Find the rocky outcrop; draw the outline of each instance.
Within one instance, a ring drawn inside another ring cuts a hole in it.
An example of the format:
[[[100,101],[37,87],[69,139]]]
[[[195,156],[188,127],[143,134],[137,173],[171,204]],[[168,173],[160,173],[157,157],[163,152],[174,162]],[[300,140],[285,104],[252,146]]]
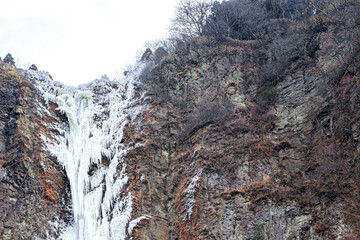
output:
[[[3,63],[8,63],[12,65],[15,65],[15,63],[14,59],[10,53],[8,53],[5,57],[3,61],[5,62]]]
[[[127,138],[128,142],[141,142],[144,146],[134,150],[127,158],[132,178],[131,187],[136,198],[137,214],[153,216],[140,222],[133,235],[136,239],[359,239],[360,213],[357,208],[359,200],[359,121],[360,114],[359,83],[359,51],[351,47],[353,43],[341,40],[345,38],[334,34],[334,27],[330,26],[311,40],[316,46],[313,55],[291,60],[276,83],[263,82],[264,76],[259,48],[257,42],[244,42],[232,40],[217,46],[211,39],[201,38],[192,41],[174,54],[168,56],[150,70],[144,71],[143,76],[149,99],[149,109],[144,113],[141,127],[128,130]],[[334,58],[334,51],[339,58]]]
[[[50,116],[42,116],[37,112],[36,101],[42,101],[30,81],[16,71],[14,67],[9,64],[0,63],[0,106],[1,110],[0,125],[1,130],[0,139],[0,187],[1,191],[0,198],[0,233],[1,239],[32,239],[36,236],[45,239],[48,233],[50,234],[52,229],[50,222],[55,222],[64,217],[61,208],[67,185],[66,179],[62,169],[53,157],[43,150],[41,135],[52,137],[55,133],[49,133],[42,123],[54,121]],[[55,105],[48,108],[54,111]]]

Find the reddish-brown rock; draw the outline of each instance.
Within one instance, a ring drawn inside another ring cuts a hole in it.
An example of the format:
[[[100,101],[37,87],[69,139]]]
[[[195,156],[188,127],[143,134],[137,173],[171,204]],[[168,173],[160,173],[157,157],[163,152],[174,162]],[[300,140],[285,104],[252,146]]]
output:
[[[360,239],[359,187],[360,177],[360,110],[359,49],[358,40],[331,19],[322,19],[323,28],[303,29],[305,25],[290,21],[290,29],[306,39],[309,49],[302,50],[292,46],[291,38],[284,38],[285,45],[277,48],[278,42],[224,40],[222,44],[209,38],[202,37],[194,39],[145,70],[136,97],[142,90],[147,94],[143,103],[146,107],[135,123],[128,123],[123,141],[130,146],[138,145],[126,155],[127,190],[133,195],[132,219],[145,216],[133,230],[132,239],[248,239]],[[47,230],[51,230],[48,221],[70,217],[62,209],[61,200],[65,199],[66,179],[61,167],[43,149],[40,134],[49,138],[59,133],[50,132],[41,122],[55,121],[56,104],[50,104],[49,108],[54,116],[38,116],[33,100],[42,101],[29,81],[15,72],[12,66],[2,64],[0,74],[1,127],[0,144],[1,155],[0,162],[1,186],[0,205],[1,217],[0,234],[5,239],[29,239],[33,236],[45,238]],[[284,53],[290,54],[285,65],[279,57],[283,49],[295,49]],[[309,21],[315,26],[318,19]],[[337,1],[338,8],[343,1]]]
[[[16,72],[14,67],[8,64],[0,63],[0,106],[1,110],[0,123],[1,130],[0,139],[1,152],[0,163],[0,233],[1,239],[32,239],[36,236],[46,238],[47,232],[51,233],[52,228],[49,223],[53,221],[62,213],[61,205],[66,189],[66,177],[60,165],[44,149],[40,134],[49,137],[54,136],[44,126],[42,122],[50,123],[53,119],[49,116],[40,116],[35,105],[35,100],[42,101],[35,89],[28,79]]]
[[[142,142],[144,146],[133,150],[126,158],[132,170],[128,173],[133,176],[130,182],[136,197],[136,216],[151,215],[151,219],[143,220],[136,229],[133,239],[333,239],[337,237],[344,239],[359,239],[360,213],[358,209],[359,197],[359,125],[360,109],[359,52],[344,47],[353,43],[344,41],[339,45],[333,34],[335,28],[329,27],[327,31],[318,34],[319,48],[313,58],[306,56],[291,63],[277,83],[270,85],[262,83],[263,73],[257,58],[261,58],[256,44],[230,40],[218,47],[210,39],[202,38],[191,41],[189,47],[166,57],[148,73],[144,73],[144,82],[147,86],[149,105],[138,128],[128,128],[127,142]],[[342,71],[342,67],[327,50],[329,45],[346,55],[347,69],[358,69],[352,72]]]

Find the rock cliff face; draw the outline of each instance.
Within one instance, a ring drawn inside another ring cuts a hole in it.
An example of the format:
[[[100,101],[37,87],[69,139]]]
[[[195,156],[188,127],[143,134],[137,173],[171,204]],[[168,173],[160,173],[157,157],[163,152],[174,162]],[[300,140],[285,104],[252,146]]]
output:
[[[229,39],[220,44],[210,38],[198,38],[169,55],[144,69],[136,96],[145,95],[145,109],[138,117],[137,124],[127,124],[122,144],[130,146],[138,145],[125,155],[126,173],[128,177],[127,190],[132,196],[132,219],[139,219],[131,234],[131,239],[360,239],[359,183],[360,177],[360,100],[359,51],[352,39],[344,37],[346,33],[331,25],[312,36],[310,54],[294,58],[278,73],[279,77],[273,82],[266,77],[268,70],[262,49],[257,42],[244,42]],[[0,165],[1,188],[0,203],[1,218],[0,233],[3,239],[57,238],[58,233],[52,231],[51,222],[71,221],[68,209],[67,177],[56,159],[44,150],[40,133],[50,139],[59,134],[46,129],[42,122],[67,121],[56,109],[56,103],[49,105],[49,115],[38,114],[36,104],[43,101],[28,79],[18,73],[9,65],[2,63],[0,72],[1,128],[0,148],[1,152]]]
[[[43,148],[40,133],[51,137],[54,133],[49,132],[41,123],[55,121],[47,116],[42,116],[37,112],[36,101],[42,100],[29,80],[15,71],[14,67],[10,64],[0,63],[1,136],[0,147],[1,151],[0,164],[0,210],[1,214],[0,233],[1,239],[32,239],[36,236],[45,239],[47,234],[51,232],[50,222],[55,222],[64,214],[61,207],[67,184],[66,176],[54,157],[50,156]],[[49,111],[55,111],[55,106],[49,106]]]
[[[144,113],[140,129],[129,129],[127,141],[141,141],[145,146],[133,151],[127,158],[132,170],[132,181],[130,185],[134,188],[139,215],[146,214],[153,217],[140,223],[134,236],[138,239],[358,239],[360,219],[359,204],[359,123],[360,111],[359,86],[359,51],[337,31],[332,25],[313,36],[309,43],[313,44],[311,54],[292,59],[279,75],[278,80],[264,83],[263,57],[257,43],[230,40],[218,46],[209,39],[199,38],[175,53],[164,58],[162,62],[143,74],[149,100],[149,110]]]

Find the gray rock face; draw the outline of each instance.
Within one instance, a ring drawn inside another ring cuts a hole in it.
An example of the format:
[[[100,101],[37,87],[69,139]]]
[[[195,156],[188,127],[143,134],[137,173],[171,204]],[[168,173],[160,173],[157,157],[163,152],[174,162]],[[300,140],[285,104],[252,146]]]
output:
[[[167,51],[162,47],[160,47],[156,49],[154,53],[154,60],[155,64],[161,63],[160,62],[166,55],[168,55]]]
[[[141,130],[129,129],[128,141],[141,141],[145,145],[135,150],[126,159],[134,172],[130,173],[134,194],[139,196],[136,211],[139,216],[146,214],[154,217],[136,228],[137,239],[309,239],[358,238],[357,203],[359,199],[359,193],[356,186],[359,161],[358,137],[359,133],[360,100],[358,94],[360,88],[358,75],[344,74],[337,84],[324,78],[324,74],[334,74],[323,69],[337,69],[337,63],[330,58],[326,49],[320,48],[315,59],[306,59],[314,64],[296,63],[298,67],[291,65],[284,79],[274,86],[258,86],[261,70],[257,62],[252,43],[228,42],[219,48],[213,47],[209,39],[199,38],[187,49],[167,56],[147,75],[144,83],[148,85],[149,110],[144,113]],[[322,36],[322,45],[337,44],[325,37],[330,34],[325,32]]]
[[[145,52],[143,54],[140,60],[143,61],[147,61],[151,60],[151,58],[153,57],[153,53],[152,52],[148,47]]]

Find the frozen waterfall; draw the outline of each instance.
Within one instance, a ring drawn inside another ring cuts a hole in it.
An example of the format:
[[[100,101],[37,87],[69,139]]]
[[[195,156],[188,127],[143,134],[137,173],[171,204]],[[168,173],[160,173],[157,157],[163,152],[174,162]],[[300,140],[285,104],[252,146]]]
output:
[[[58,82],[54,82],[47,73],[30,71],[27,74],[45,100],[45,103],[37,103],[40,114],[46,114],[58,120],[53,124],[47,124],[47,129],[52,129],[60,133],[52,139],[43,136],[45,147],[52,155],[56,156],[59,162],[65,169],[70,183],[73,219],[73,223],[63,229],[58,229],[61,233],[60,239],[67,240],[107,240],[124,239],[131,234],[132,227],[127,227],[131,224],[132,201],[132,194],[126,191],[126,186],[128,179],[123,158],[129,149],[122,143],[124,127],[129,121],[133,121],[142,110],[141,106],[134,97],[134,85],[142,68],[140,65],[135,72],[129,75],[121,82],[109,80],[105,78],[77,87],[68,87]],[[50,102],[57,103],[59,111],[67,117],[67,121],[61,121],[59,117],[49,111],[47,106]]]

